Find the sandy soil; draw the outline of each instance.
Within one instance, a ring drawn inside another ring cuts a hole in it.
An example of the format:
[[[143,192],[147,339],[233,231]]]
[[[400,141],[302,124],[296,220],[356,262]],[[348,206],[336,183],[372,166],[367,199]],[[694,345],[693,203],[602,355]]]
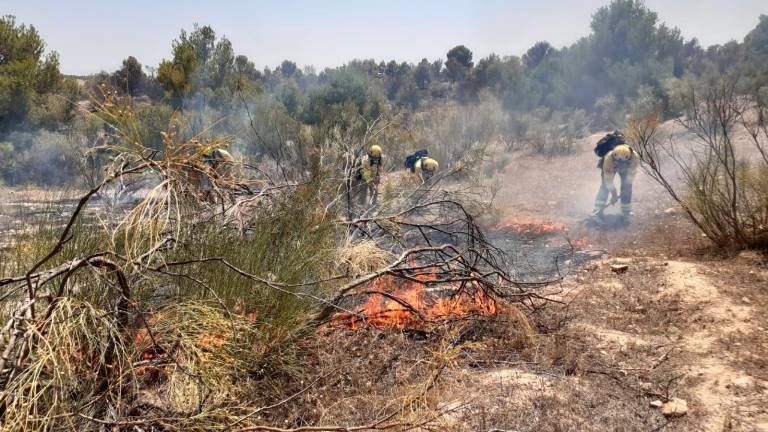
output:
[[[473,373],[472,388],[485,396],[476,405],[492,410],[518,413],[481,426],[491,430],[612,430],[768,431],[768,321],[764,312],[768,303],[768,265],[763,257],[750,251],[737,257],[716,257],[707,248],[706,240],[688,224],[663,191],[648,177],[641,174],[636,181],[633,224],[626,230],[602,231],[588,228],[581,222],[589,214],[600,179],[590,147],[598,135],[582,141],[579,155],[555,159],[515,157],[507,172],[505,186],[498,199],[510,213],[543,217],[566,224],[575,236],[588,237],[592,248],[605,251],[604,259],[589,264],[558,287],[568,306],[550,311],[552,316],[567,320],[554,334],[541,331],[539,349],[554,359],[548,369],[536,370],[528,365]],[[687,401],[688,414],[678,417],[664,417],[652,401],[666,402],[674,397]],[[571,360],[560,358],[547,339],[570,350]],[[630,269],[624,274],[613,273],[610,264],[627,263]]]

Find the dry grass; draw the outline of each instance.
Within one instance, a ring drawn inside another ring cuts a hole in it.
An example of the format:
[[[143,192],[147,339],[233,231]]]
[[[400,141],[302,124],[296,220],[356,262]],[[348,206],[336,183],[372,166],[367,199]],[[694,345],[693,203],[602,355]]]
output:
[[[147,365],[140,367],[139,372],[145,379],[144,391],[154,391],[164,410],[181,413],[189,413],[212,406],[239,405],[244,398],[250,396],[253,389],[252,375],[267,355],[276,338],[266,326],[258,325],[255,318],[236,314],[229,316],[219,308],[197,303],[183,303],[166,307],[156,313],[149,319],[151,332],[144,328],[137,334],[135,347],[141,360],[147,360]]]
[[[522,350],[529,346],[532,337],[530,324],[522,314],[510,309],[509,313],[497,316],[455,321],[418,330],[384,331],[368,327],[357,330],[345,330],[337,327],[322,329],[300,345],[305,364],[303,383],[290,383],[291,392],[299,392],[302,384],[312,384],[310,388],[299,397],[272,413],[273,417],[291,424],[361,424],[374,419],[391,416],[406,424],[428,421],[431,428],[441,429],[441,417],[456,408],[446,405],[446,393],[455,391],[453,378],[467,368],[484,367],[517,358]]]
[[[353,240],[350,236],[346,236],[334,250],[335,258],[336,273],[347,274],[353,278],[372,272],[387,265],[392,259],[389,253],[378,246],[375,241],[369,240]]]
[[[105,410],[118,409],[126,395],[123,391],[123,381],[131,382],[130,348],[124,344],[120,330],[112,316],[105,311],[95,309],[87,303],[60,298],[50,317],[31,327],[32,337],[40,342],[30,346],[28,360],[17,376],[12,377],[2,395],[5,412],[1,427],[2,431],[36,430],[43,431],[73,429],[84,420],[77,415],[97,416]]]

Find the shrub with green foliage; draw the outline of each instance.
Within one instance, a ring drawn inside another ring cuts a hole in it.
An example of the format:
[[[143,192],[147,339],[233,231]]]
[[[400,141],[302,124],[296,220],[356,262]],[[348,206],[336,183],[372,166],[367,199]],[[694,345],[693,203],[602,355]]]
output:
[[[59,71],[59,61],[57,52],[45,53],[45,43],[34,27],[16,23],[15,17],[9,15],[0,17],[0,134],[28,122],[31,111],[39,119],[37,123],[43,126],[51,126],[47,120],[65,122],[71,119],[71,114],[74,109],[73,102],[76,97],[72,82],[64,82]],[[50,98],[59,93],[64,101]]]
[[[302,117],[304,121],[310,124],[318,124],[324,121],[331,122],[336,118],[334,114],[340,111],[344,106],[353,107],[359,115],[372,119],[378,117],[385,108],[386,103],[382,94],[377,91],[376,87],[371,85],[367,77],[360,73],[350,69],[342,69],[337,71],[328,71],[321,79],[321,85],[309,94],[307,107]]]

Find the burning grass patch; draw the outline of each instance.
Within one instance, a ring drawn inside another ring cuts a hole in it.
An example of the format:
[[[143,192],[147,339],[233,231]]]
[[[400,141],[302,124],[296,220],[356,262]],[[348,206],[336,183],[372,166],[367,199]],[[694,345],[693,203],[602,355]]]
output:
[[[561,223],[556,223],[546,219],[530,218],[524,218],[516,216],[510,216],[497,223],[492,229],[494,230],[507,231],[520,234],[526,234],[538,236],[549,234],[564,233],[567,227]]]
[[[440,283],[435,273],[419,273],[409,278],[384,275],[374,280],[364,293],[366,295],[361,305],[355,308],[355,312],[347,312],[336,314],[328,325],[335,327],[345,327],[356,329],[366,326],[370,326],[380,329],[392,329],[423,328],[435,323],[468,318],[474,316],[494,316],[505,307],[475,282],[460,283],[456,282]]]
[[[219,308],[199,303],[182,303],[163,308],[148,320],[149,326],[140,330],[135,337],[135,347],[138,359],[136,372],[146,384],[145,388],[152,388],[166,410],[177,412],[192,412],[202,406],[219,406],[238,403],[240,398],[248,396],[254,391],[254,382],[251,378],[263,363],[268,353],[280,337],[270,328],[253,321],[246,316],[230,315]]]
[[[571,238],[568,227],[562,223],[556,222],[543,218],[512,216],[508,216],[491,227],[490,230],[498,235],[510,235],[529,240],[546,240],[545,246],[560,247],[570,247],[575,251],[587,249],[592,241],[588,237]],[[560,241],[552,240],[559,237]]]

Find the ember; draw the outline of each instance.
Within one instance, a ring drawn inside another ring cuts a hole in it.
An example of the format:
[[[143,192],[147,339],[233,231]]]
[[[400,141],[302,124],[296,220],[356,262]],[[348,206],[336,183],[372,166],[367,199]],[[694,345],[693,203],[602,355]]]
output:
[[[453,283],[427,284],[438,279],[432,274],[415,275],[413,280],[398,278],[388,275],[380,277],[369,286],[369,295],[364,303],[358,307],[356,313],[339,313],[328,324],[333,327],[346,327],[357,329],[367,325],[382,329],[422,328],[436,321],[445,321],[473,315],[483,315],[488,316],[497,314],[503,307],[489,296],[475,283]]]
[[[225,341],[224,337],[220,334],[215,332],[206,332],[199,335],[196,340],[197,345],[202,348],[220,348],[224,345]]]
[[[575,250],[580,251],[588,248],[590,244],[590,239],[588,238],[581,238],[571,241],[571,244],[574,249]]]
[[[510,231],[521,234],[543,235],[545,234],[558,233],[566,231],[566,225],[545,220],[533,219],[522,219],[515,217],[510,217],[503,220],[492,228],[495,230],[501,230]]]

